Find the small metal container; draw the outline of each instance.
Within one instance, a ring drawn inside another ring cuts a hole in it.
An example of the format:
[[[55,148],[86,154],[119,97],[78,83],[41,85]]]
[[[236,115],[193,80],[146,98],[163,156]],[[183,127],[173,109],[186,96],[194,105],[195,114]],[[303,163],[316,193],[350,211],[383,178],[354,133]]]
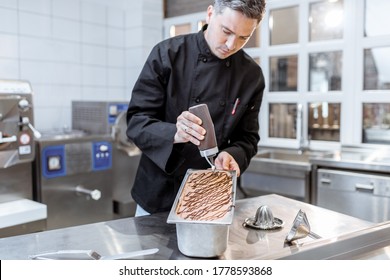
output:
[[[222,218],[210,221],[200,220],[187,220],[177,215],[176,210],[183,191],[188,178],[192,173],[200,170],[188,169],[184,178],[168,217],[167,223],[175,223],[179,250],[186,256],[193,257],[212,258],[223,254],[227,247],[228,242],[229,226],[233,220],[235,200],[237,176],[235,171],[225,171],[231,174],[232,181],[232,189],[230,211],[225,214]]]

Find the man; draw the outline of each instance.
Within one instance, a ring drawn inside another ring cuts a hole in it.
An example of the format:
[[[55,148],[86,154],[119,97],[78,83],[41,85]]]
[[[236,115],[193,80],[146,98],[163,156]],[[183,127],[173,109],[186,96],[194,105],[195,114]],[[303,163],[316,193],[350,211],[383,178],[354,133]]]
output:
[[[247,42],[262,19],[265,8],[265,0],[217,0],[207,8],[206,24],[199,33],[179,36],[165,40],[154,47],[134,87],[127,114],[128,127],[127,135],[141,150],[142,154],[132,191],[132,196],[138,205],[136,215],[149,214],[170,210],[187,169],[206,169],[210,167],[205,159],[200,155],[198,147],[206,132],[201,125],[201,120],[187,111],[189,107],[202,103],[207,104],[213,121],[219,150],[215,163],[216,169],[235,170],[238,176],[248,167],[250,160],[257,152],[259,124],[258,117],[265,85],[261,68],[242,49]]]

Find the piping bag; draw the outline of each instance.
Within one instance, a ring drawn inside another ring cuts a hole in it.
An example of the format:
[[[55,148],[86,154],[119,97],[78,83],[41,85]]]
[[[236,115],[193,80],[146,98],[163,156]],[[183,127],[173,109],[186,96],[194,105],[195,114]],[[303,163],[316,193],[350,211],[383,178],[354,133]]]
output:
[[[202,120],[202,126],[206,131],[205,138],[200,141],[200,145],[198,146],[201,156],[205,158],[210,165],[213,171],[215,170],[214,159],[215,155],[218,153],[218,149],[215,132],[214,125],[211,117],[209,112],[207,104],[199,104],[189,108],[189,112],[190,112],[198,117]]]

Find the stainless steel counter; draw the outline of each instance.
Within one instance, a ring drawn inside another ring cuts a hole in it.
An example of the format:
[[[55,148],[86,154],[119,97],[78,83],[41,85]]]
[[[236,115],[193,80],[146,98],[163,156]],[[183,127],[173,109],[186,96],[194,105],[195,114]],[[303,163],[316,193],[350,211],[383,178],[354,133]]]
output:
[[[319,157],[315,157],[310,159],[310,164],[317,166],[334,167],[332,168],[345,169],[358,170],[366,172],[390,173],[390,150],[388,147],[366,148],[345,146],[341,149],[332,153],[329,153]]]
[[[258,197],[236,201],[235,213],[233,223],[230,227],[228,247],[225,253],[219,258],[224,259],[268,259],[288,257],[292,257],[297,253],[304,251],[306,247],[312,249],[325,244],[332,244],[337,236],[344,235],[372,227],[372,223],[277,195],[267,195]],[[156,254],[140,257],[144,259],[189,259],[178,251],[175,225],[166,223],[167,213],[161,213],[155,215],[122,219],[36,233],[0,239],[0,259],[28,259],[30,255],[61,250],[93,250],[102,255],[107,256],[137,250],[155,248],[160,249]],[[267,205],[272,209],[274,216],[283,220],[285,224],[282,229],[270,231],[258,230],[242,227],[245,218],[253,216],[260,205]],[[288,245],[284,243],[284,239],[290,230],[296,214],[301,209],[306,212],[312,231],[324,238],[315,241],[309,237],[298,240],[296,244]],[[317,258],[312,254],[309,258]]]

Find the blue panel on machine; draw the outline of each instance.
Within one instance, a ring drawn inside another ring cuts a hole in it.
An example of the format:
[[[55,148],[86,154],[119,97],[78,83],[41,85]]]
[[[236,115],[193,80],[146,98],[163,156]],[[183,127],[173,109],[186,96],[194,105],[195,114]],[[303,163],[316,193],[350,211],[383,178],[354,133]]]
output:
[[[119,114],[123,112],[123,111],[127,111],[128,107],[128,103],[110,103],[108,106],[108,123],[112,126],[115,122]]]
[[[93,145],[93,169],[94,171],[99,170],[104,170],[108,169],[112,167],[112,147],[111,143],[105,141],[102,141],[98,142],[94,142]]]
[[[43,176],[47,178],[53,178],[61,176],[63,176],[66,174],[65,153],[65,149],[64,145],[60,145],[56,146],[51,146],[45,147],[42,151],[42,166]]]

